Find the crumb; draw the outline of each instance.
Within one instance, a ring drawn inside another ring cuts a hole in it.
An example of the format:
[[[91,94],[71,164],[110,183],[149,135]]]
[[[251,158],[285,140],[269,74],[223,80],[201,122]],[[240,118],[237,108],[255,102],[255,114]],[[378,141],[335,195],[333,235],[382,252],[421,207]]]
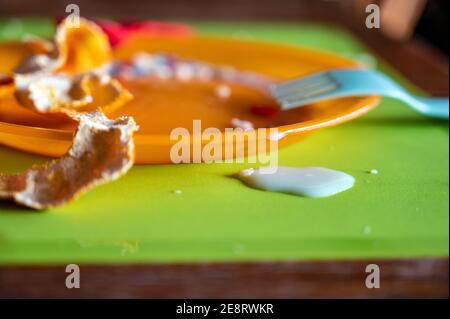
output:
[[[200,65],[196,65],[195,74],[195,76],[201,80],[206,81],[212,80],[214,76],[214,71],[209,67],[205,65],[199,64]]]
[[[231,121],[232,126],[236,128],[241,128],[245,130],[245,131],[254,129],[254,127],[252,123],[248,121],[239,119],[237,118],[233,118]]]
[[[232,249],[234,253],[240,255],[238,254],[242,254],[245,250],[245,246],[241,244],[235,244]]]
[[[175,72],[177,79],[183,81],[187,81],[191,80],[194,76],[194,70],[192,66],[190,64],[186,63],[180,63],[176,65]]]
[[[133,61],[134,67],[136,68],[141,72],[145,74],[145,73],[149,73],[154,67],[155,63],[153,56],[147,53],[138,53],[134,56]]]
[[[216,95],[221,98],[226,99],[230,97],[231,93],[231,89],[229,86],[225,85],[222,84],[222,85],[217,86],[215,90]]]
[[[173,73],[171,68],[169,66],[163,65],[161,66],[159,66],[156,70],[156,76],[164,80],[165,80],[169,79],[173,77]]]
[[[125,241],[121,243],[117,243],[122,247],[121,254],[123,256],[131,254],[136,253],[139,249],[138,241]]]

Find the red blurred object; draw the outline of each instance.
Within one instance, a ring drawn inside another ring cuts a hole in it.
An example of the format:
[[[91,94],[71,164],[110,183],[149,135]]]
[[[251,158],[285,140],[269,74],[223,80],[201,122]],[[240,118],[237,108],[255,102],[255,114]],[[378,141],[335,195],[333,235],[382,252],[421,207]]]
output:
[[[250,108],[252,114],[259,116],[268,117],[275,117],[280,111],[279,107],[272,105],[255,105]]]
[[[14,83],[14,79],[11,77],[6,76],[6,75],[4,76],[0,74],[0,86],[3,85],[10,85]]]
[[[131,36],[137,35],[156,36],[179,37],[189,36],[194,34],[194,29],[190,26],[185,24],[154,21],[131,22],[127,23],[119,23],[108,20],[94,20],[95,23],[98,24],[107,35],[112,46],[116,46]],[[58,23],[63,19],[57,18],[56,21]]]
[[[193,28],[185,24],[169,23],[154,21],[150,21],[127,23],[123,23],[121,24],[110,21],[101,20],[96,22],[108,36],[111,44],[113,46],[117,45],[132,35],[161,36],[176,37],[180,37],[192,35],[194,32]]]

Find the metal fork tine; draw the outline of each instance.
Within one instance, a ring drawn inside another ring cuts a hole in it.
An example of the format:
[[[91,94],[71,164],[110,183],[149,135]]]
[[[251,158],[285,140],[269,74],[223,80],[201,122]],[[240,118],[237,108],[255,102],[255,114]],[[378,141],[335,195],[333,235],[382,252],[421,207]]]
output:
[[[293,94],[288,96],[282,97],[277,97],[277,100],[284,102],[282,103],[286,102],[291,104],[295,104],[296,102],[300,104],[302,99],[311,98],[317,96],[334,91],[338,88],[338,86],[334,84],[330,84],[326,86],[319,87],[314,91],[298,94]]]
[[[277,85],[275,85],[271,88],[271,92],[275,99],[283,106],[292,106],[304,104],[304,101],[333,91],[338,89],[340,86],[339,82],[328,72],[324,72],[315,75],[293,80]]]
[[[293,86],[288,90],[286,90],[279,92],[276,86],[272,91],[273,96],[278,99],[283,100],[288,99],[286,100],[292,101],[296,99],[301,99],[314,96],[325,93],[335,90],[339,88],[339,84],[336,80],[331,77],[328,77],[328,81],[321,81],[302,86],[296,85],[298,86]]]
[[[276,86],[273,91],[272,91],[275,96],[284,96],[300,92],[305,92],[315,89],[313,88],[331,84],[327,81],[316,81],[312,82],[304,82],[304,84],[300,85],[294,85],[288,89],[280,90]]]
[[[276,91],[280,92],[284,92],[312,83],[321,82],[327,82],[331,79],[324,74],[320,74],[318,75],[314,75],[303,78],[292,80],[285,82],[282,84],[275,85],[276,89]]]

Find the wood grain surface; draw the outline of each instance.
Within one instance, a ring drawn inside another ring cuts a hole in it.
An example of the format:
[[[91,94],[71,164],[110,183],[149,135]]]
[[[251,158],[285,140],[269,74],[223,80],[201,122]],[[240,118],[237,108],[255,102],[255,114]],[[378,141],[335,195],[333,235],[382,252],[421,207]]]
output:
[[[34,298],[180,298],[339,298],[353,297],[364,298],[398,298],[402,297],[421,298],[448,297],[448,261],[441,259],[424,259],[420,260],[372,260],[321,262],[273,262],[251,263],[215,263],[132,265],[123,266],[115,265],[80,265],[80,289],[67,289],[65,285],[65,265],[4,267],[0,267],[0,297],[5,298],[27,297]],[[366,266],[373,262],[380,267],[380,289],[368,289],[365,284],[367,273]]]

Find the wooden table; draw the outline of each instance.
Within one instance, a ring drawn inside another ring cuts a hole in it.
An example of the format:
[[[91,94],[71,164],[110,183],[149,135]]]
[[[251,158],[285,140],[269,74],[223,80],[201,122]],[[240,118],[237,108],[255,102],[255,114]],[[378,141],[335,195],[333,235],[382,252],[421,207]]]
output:
[[[82,284],[80,289],[65,289],[65,265],[41,266],[0,266],[0,297],[75,297],[196,298],[287,298],[322,297],[448,297],[448,258],[434,258],[432,259],[332,261],[308,262],[215,263],[130,265],[96,265],[82,266]],[[433,95],[448,95],[448,58],[429,46],[421,38],[402,43],[391,41],[380,34],[377,30],[361,28],[363,17],[350,16],[346,7],[325,7],[321,1],[305,1],[299,4],[294,1],[286,1],[286,8],[279,7],[276,1],[251,1],[243,6],[238,6],[236,1],[227,2],[227,6],[218,1],[204,2],[195,9],[188,7],[186,1],[176,0],[171,12],[165,4],[135,1],[147,9],[134,13],[128,0],[128,7],[119,6],[119,1],[108,2],[108,6],[84,1],[80,1],[83,15],[94,15],[98,12],[120,18],[149,18],[144,12],[151,12],[151,18],[194,18],[243,19],[254,18],[258,19],[309,20],[338,24],[349,29],[379,55],[416,85]],[[40,1],[39,6],[29,4],[19,7],[12,2],[0,0],[4,14],[47,14],[61,15],[62,1],[55,6],[45,5],[46,0]],[[383,271],[381,289],[366,289],[365,284],[365,266],[373,262],[377,263]]]

